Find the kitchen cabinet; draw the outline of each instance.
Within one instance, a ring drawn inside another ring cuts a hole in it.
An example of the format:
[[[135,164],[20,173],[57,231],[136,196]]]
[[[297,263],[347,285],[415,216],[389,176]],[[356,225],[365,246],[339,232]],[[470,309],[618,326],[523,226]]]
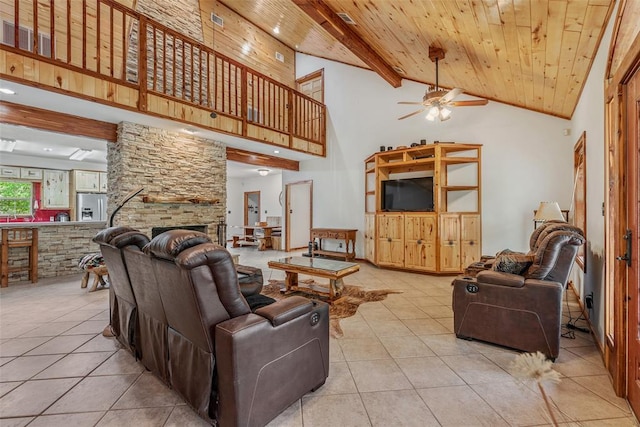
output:
[[[43,173],[42,169],[30,168],[20,168],[20,178],[24,179],[35,180],[41,180],[43,177]]]
[[[18,167],[6,166],[0,166],[0,177],[5,178],[19,178],[20,176],[20,168]]]
[[[100,173],[96,171],[73,170],[73,174],[74,184],[74,188],[76,192],[99,192],[100,186]]]
[[[436,245],[437,223],[435,214],[405,214],[405,268],[424,271],[436,271]]]
[[[42,198],[42,207],[46,209],[67,209],[70,207],[69,200],[69,171],[51,170],[44,170],[43,173]]]
[[[364,243],[365,255],[365,259],[370,262],[375,263],[375,249],[376,243],[375,239],[376,231],[376,218],[375,214],[366,214],[365,217]]]
[[[377,244],[377,257],[378,265],[392,267],[404,267],[404,215],[400,214],[379,214],[377,217],[377,227],[378,235]]]
[[[106,172],[100,172],[99,175],[99,191],[102,193],[107,193],[108,185],[108,176]]]

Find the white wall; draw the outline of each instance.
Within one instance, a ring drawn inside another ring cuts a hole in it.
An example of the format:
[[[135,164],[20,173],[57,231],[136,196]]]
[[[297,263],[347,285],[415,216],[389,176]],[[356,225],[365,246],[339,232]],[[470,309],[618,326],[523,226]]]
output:
[[[505,248],[527,250],[529,237],[533,229],[533,211],[541,201],[558,201],[563,209],[569,208],[573,178],[573,137],[563,136],[563,130],[570,127],[569,121],[494,102],[482,107],[458,107],[453,109],[452,118],[446,122],[427,122],[422,114],[400,121],[396,119],[412,111],[412,106],[397,105],[397,101],[420,101],[426,86],[405,80],[401,88],[395,89],[373,72],[298,53],[296,60],[296,71],[299,76],[324,68],[325,88],[325,103],[328,109],[327,128],[327,157],[301,162],[299,172],[283,171],[283,181],[287,183],[307,179],[313,180],[313,227],[329,227],[358,228],[357,257],[363,257],[364,199],[364,159],[384,146],[409,145],[424,138],[429,144],[435,140],[483,144],[482,183],[483,253],[491,254]]]
[[[77,161],[65,159],[55,159],[43,157],[19,155],[11,153],[2,153],[0,160],[1,165],[6,165],[28,167],[53,169],[62,170],[70,170],[75,169],[99,171],[106,172],[107,163],[100,163],[84,161]]]
[[[586,203],[587,230],[586,273],[584,274],[576,268],[573,273],[572,278],[577,285],[582,300],[593,291],[594,308],[589,314],[596,334],[600,343],[604,343],[604,305],[605,301],[604,278],[604,218],[602,214],[602,207],[605,197],[605,110],[604,85],[607,59],[616,13],[612,13],[611,17],[577,106],[572,117],[571,125],[573,142],[576,143],[582,132],[586,132],[586,182],[587,186]]]
[[[282,182],[282,175],[279,173],[271,173],[264,177],[257,175],[256,177],[244,178],[227,178],[227,223],[228,227],[227,231],[228,239],[234,234],[238,234],[240,230],[231,228],[231,226],[244,224],[244,192],[260,191],[260,221],[266,221],[267,216],[283,216],[283,211],[278,200],[283,187]]]

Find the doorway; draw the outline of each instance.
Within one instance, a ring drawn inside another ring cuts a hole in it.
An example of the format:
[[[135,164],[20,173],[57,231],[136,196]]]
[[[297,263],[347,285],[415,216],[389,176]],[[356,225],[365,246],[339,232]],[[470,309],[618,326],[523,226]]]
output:
[[[249,192],[244,192],[244,226],[252,226],[256,224],[254,223],[260,222],[260,191],[253,191]]]
[[[285,221],[286,249],[287,251],[304,248],[308,246],[312,224],[312,181],[306,181],[295,183],[287,184],[285,188]]]
[[[302,93],[310,97],[319,102],[324,103],[324,88],[323,69],[322,69],[306,75],[296,80],[296,87],[297,91]]]

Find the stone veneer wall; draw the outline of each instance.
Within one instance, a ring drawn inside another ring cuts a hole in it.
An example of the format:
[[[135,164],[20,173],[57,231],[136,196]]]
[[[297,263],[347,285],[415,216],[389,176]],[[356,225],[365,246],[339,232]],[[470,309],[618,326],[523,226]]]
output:
[[[105,228],[105,222],[95,222],[91,223],[69,224],[60,225],[49,224],[38,227],[38,273],[39,279],[73,274],[78,274],[82,272],[78,267],[78,261],[88,253],[99,252],[99,246],[92,242],[92,238],[100,231]],[[10,248],[9,253],[9,267],[28,266],[28,248]],[[11,273],[9,277],[9,284],[20,281],[28,281],[28,271]],[[25,223],[20,226],[31,227]]]
[[[144,187],[142,194],[164,197],[175,197],[219,199],[219,203],[213,204],[143,203],[141,196],[137,196],[124,206],[115,217],[114,225],[127,225],[138,229],[151,237],[151,228],[155,226],[166,226],[207,224],[210,237],[216,242],[216,225],[219,219],[225,217],[226,207],[226,147],[221,143],[210,140],[127,122],[121,122],[118,127],[118,139],[116,143],[109,143],[107,156],[109,181],[108,186],[108,216],[126,194],[139,187]]]

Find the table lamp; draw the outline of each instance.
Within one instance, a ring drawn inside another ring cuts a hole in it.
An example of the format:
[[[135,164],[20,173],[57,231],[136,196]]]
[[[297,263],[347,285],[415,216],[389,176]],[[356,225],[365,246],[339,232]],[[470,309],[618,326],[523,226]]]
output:
[[[538,225],[547,221],[554,220],[558,220],[566,222],[566,220],[557,202],[546,202],[542,201],[535,212],[534,219],[534,228],[537,228]]]

